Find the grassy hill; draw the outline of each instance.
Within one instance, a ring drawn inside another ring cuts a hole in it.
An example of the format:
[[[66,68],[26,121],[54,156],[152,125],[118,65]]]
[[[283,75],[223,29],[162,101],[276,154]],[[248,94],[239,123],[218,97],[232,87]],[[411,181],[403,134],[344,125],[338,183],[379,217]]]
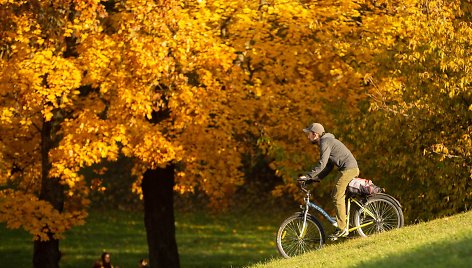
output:
[[[267,212],[257,215],[249,213],[233,213],[219,216],[195,211],[191,213],[178,213],[176,225],[179,250],[182,268],[251,267],[255,268],[270,267],[376,267],[448,267],[472,267],[472,211],[451,217],[407,227],[368,238],[354,238],[326,245],[323,249],[299,257],[286,260],[280,258],[275,247],[275,234],[279,225],[290,213],[273,213]],[[61,241],[61,250],[64,255],[60,263],[62,268],[90,267],[104,250],[111,252],[113,262],[123,268],[137,267],[137,261],[147,255],[147,245],[141,213],[133,213],[114,211],[95,211],[89,217],[86,225],[77,227],[67,233],[65,239]],[[22,230],[7,230],[0,223],[0,267],[31,267],[32,247],[31,237]]]
[[[411,267],[472,267],[472,212],[467,212],[450,217],[410,226],[366,238],[356,237],[325,246],[321,250],[307,253],[301,256],[289,259],[277,259],[270,262],[257,264],[252,268],[264,268],[275,267],[279,268],[312,267],[356,267],[371,268],[400,267],[404,268]]]

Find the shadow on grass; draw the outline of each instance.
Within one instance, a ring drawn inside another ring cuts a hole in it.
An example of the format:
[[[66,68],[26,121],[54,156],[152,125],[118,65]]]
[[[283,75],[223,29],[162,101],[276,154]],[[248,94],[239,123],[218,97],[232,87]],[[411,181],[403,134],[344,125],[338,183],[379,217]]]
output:
[[[403,267],[401,268],[411,267],[472,267],[472,237],[469,237],[460,239],[452,237],[450,240],[428,244],[404,253],[392,254],[374,261],[367,262],[363,262],[354,267],[370,268],[387,267]]]

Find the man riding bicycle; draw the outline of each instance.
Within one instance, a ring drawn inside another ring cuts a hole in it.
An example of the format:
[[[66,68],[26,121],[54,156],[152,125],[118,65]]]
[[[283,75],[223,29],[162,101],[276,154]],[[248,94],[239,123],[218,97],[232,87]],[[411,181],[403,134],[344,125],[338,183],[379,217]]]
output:
[[[337,166],[339,172],[336,178],[336,184],[332,194],[333,200],[336,207],[336,217],[338,229],[330,238],[334,240],[339,238],[348,236],[349,232],[347,228],[346,217],[345,191],[350,181],[355,177],[359,175],[359,169],[356,160],[350,151],[341,141],[337,140],[333,134],[329,133],[325,133],[324,127],[318,123],[313,123],[302,131],[308,134],[308,137],[311,143],[320,145],[320,159],[318,164],[309,172],[306,175],[300,176],[298,180],[305,183],[319,181],[328,175],[335,165]]]

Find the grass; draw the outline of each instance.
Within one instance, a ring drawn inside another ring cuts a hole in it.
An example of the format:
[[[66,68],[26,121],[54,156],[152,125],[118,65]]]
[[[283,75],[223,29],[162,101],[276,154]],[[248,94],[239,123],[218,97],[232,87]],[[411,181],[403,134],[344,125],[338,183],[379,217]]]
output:
[[[181,263],[181,267],[241,267],[277,257],[275,246],[275,233],[278,226],[287,215],[275,215],[263,214],[259,216],[253,213],[214,215],[203,212],[176,213],[176,234]],[[63,254],[60,264],[62,268],[91,267],[94,261],[100,258],[100,254],[105,250],[111,253],[112,263],[122,268],[131,267],[136,267],[139,259],[147,257],[147,245],[142,213],[113,211],[95,211],[90,214],[87,224],[75,228],[66,233],[66,238],[60,242],[60,248]],[[21,230],[10,230],[0,223],[0,259],[3,267],[32,267],[32,241],[29,234]]]
[[[255,268],[278,267],[373,267],[470,267],[472,260],[472,212],[464,213],[450,217],[411,226],[366,238],[357,237],[328,245],[318,251],[310,252],[302,256],[286,260],[280,258],[275,248],[275,233],[279,225],[289,213],[236,213],[216,216],[202,212],[178,213],[176,217],[177,239],[182,267],[250,267]],[[90,267],[103,251],[111,252],[112,262],[122,268],[137,267],[137,261],[147,256],[147,245],[141,213],[128,213],[116,211],[92,212],[86,225],[78,227],[68,232],[65,239],[61,241],[60,248],[64,255],[60,263],[61,267]],[[30,236],[22,230],[7,230],[0,224],[0,259],[3,267],[31,267],[32,245]]]
[[[277,259],[264,264],[262,263],[252,266],[254,268],[266,268],[275,267],[279,268],[328,267],[361,267],[365,268],[390,267],[400,267],[405,268],[412,267],[471,267],[472,261],[472,211],[453,216],[407,227],[365,238],[350,239],[327,246],[318,251],[310,252],[292,259]]]

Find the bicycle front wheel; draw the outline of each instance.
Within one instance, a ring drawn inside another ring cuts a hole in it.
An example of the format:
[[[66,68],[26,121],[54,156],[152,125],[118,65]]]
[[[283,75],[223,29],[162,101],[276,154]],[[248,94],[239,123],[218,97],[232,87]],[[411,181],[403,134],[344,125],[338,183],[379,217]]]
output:
[[[354,217],[354,223],[356,227],[361,227],[357,229],[360,236],[368,236],[377,233],[379,233],[397,228],[401,228],[405,222],[401,208],[391,200],[383,196],[373,196],[368,198],[365,204],[356,211]]]
[[[295,214],[284,221],[281,225],[277,233],[276,243],[278,251],[284,258],[288,258],[296,256],[312,250],[316,250],[321,248],[325,240],[325,236],[323,228],[320,222],[310,215],[307,216],[305,228],[303,228],[304,224],[304,218],[303,214]]]

